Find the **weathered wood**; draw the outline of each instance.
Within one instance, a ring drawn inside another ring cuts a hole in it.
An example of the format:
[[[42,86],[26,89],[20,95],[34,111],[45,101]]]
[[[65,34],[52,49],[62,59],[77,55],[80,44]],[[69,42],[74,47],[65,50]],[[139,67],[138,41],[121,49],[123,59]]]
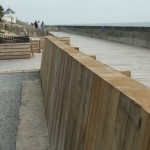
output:
[[[133,102],[131,102],[130,106],[128,122],[127,123],[126,131],[124,139],[124,144],[122,148],[124,150],[130,150],[128,149],[137,150],[141,150],[143,146],[145,132],[147,125],[148,118],[148,114],[145,113],[147,112],[145,112],[137,105]]]
[[[43,50],[44,48],[44,43],[45,37],[41,37],[37,38],[31,38],[30,41],[31,49],[33,52],[34,53],[40,53],[42,48]]]
[[[65,44],[70,45],[70,37],[54,37]]]
[[[44,45],[45,37],[40,37],[40,45],[41,49],[44,49]]]
[[[146,149],[150,150],[150,134],[149,136],[150,130],[150,116],[148,119],[147,127],[146,128],[146,132],[144,136],[143,148],[141,149],[146,150],[148,150]]]
[[[16,49],[0,49],[0,53],[7,53],[20,52],[30,52],[30,47],[26,48],[19,49],[18,48]]]
[[[31,57],[30,44],[28,43],[12,43],[10,44],[0,44],[0,59],[17,59],[21,58],[19,59],[24,58],[22,59],[26,58],[30,58]]]
[[[15,56],[16,55],[12,56],[0,56],[0,60],[11,59],[24,59],[31,58],[31,54],[26,54],[28,55],[21,55],[17,56],[19,55]]]
[[[93,82],[91,94],[91,99],[89,111],[88,121],[87,125],[87,129],[85,141],[84,148],[86,150],[95,150],[96,143],[95,142],[97,138],[97,135],[98,127],[100,111],[102,106],[102,101],[104,89],[104,86],[105,82],[100,79],[96,74],[93,79]]]
[[[79,47],[72,47],[75,49],[79,51]]]
[[[70,40],[70,37],[60,37],[56,36],[54,37],[58,40]]]
[[[0,50],[9,49],[22,49],[29,48],[30,47],[30,43],[12,43],[14,44],[10,43],[12,44],[0,44]]]
[[[1,57],[6,56],[15,56],[26,55],[30,55],[30,51],[26,51],[28,52],[24,51],[22,52],[13,52],[1,53],[0,51],[0,55]]]
[[[146,150],[150,148],[150,94],[150,89],[142,84],[124,75],[120,72],[109,67],[109,66],[95,60],[84,54],[65,44],[53,37],[46,37],[44,49],[42,57],[41,69],[40,73],[42,89],[44,98],[48,128],[50,149],[65,150]]]
[[[124,71],[120,71],[120,72],[129,77],[131,77],[131,71],[125,70]]]
[[[40,53],[40,41],[38,40],[36,41],[30,41],[31,49],[32,52],[33,50],[33,53]]]
[[[71,58],[68,57],[64,55],[65,54],[60,52],[60,56],[64,58],[64,66],[62,68],[60,67],[61,75],[59,73],[59,78],[57,90],[56,103],[55,111],[54,120],[55,131],[52,135],[53,139],[52,149],[57,149],[63,144],[56,143],[56,141],[60,141],[63,142],[62,133],[64,129],[65,112],[66,111],[67,103],[67,99],[68,95],[66,91],[68,90],[70,80],[69,80],[71,72],[67,72],[70,70],[71,70],[72,65],[69,62],[71,62]],[[61,66],[62,60],[60,63],[60,66]],[[62,88],[65,86],[67,88]],[[68,63],[70,64],[68,65],[67,65]],[[65,80],[62,80],[63,79]]]
[[[87,55],[90,57],[96,60],[96,55]]]
[[[8,43],[6,44],[11,43],[29,43],[29,36],[9,36],[1,34],[0,37],[0,44],[4,43],[4,44]]]
[[[122,94],[121,93],[118,106],[118,110],[117,113],[115,126],[113,138],[112,150],[118,150],[122,149],[124,142],[124,136],[125,138],[127,124],[129,111],[130,105],[131,100],[124,95]]]
[[[150,54],[150,50],[145,48],[139,47],[129,46],[129,45],[106,41],[104,40],[98,40],[94,38],[90,38],[85,36],[76,35],[69,33],[61,32],[55,33],[54,32],[52,33],[56,36],[67,36],[71,38],[71,46],[72,44],[80,47],[80,51],[85,53],[86,54],[96,54],[97,58],[98,61],[102,61],[103,63],[107,64],[113,68],[117,70],[123,70],[121,69],[127,70],[131,70],[132,74],[132,79],[134,79],[150,87],[150,60],[149,62]]]

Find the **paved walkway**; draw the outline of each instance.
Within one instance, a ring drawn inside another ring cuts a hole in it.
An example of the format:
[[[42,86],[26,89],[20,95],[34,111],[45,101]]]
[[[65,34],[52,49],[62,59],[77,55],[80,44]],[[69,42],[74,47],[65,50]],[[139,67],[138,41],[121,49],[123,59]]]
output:
[[[48,137],[47,124],[45,114],[44,102],[43,97],[41,90],[41,84],[39,80],[35,81],[23,81],[22,85],[21,104],[19,112],[19,122],[17,135],[16,146],[16,150],[48,150]]]
[[[132,46],[124,44],[107,41],[99,39],[82,36],[68,33],[60,32],[50,32],[53,34],[57,36],[64,37],[70,37],[71,43],[72,46],[76,46],[80,48],[80,52],[81,51],[87,54],[95,54],[98,60],[106,64],[107,64],[113,68],[119,70],[131,70],[132,79],[133,78],[137,80],[137,81],[141,82],[150,87],[150,49],[143,48],[139,47]]]
[[[17,72],[24,72],[29,71],[27,72],[32,71],[30,72],[37,70],[39,70],[41,66],[41,58],[42,54],[40,53],[36,53],[33,55],[35,56],[28,59],[16,59],[4,60],[0,60],[0,73],[4,73]]]

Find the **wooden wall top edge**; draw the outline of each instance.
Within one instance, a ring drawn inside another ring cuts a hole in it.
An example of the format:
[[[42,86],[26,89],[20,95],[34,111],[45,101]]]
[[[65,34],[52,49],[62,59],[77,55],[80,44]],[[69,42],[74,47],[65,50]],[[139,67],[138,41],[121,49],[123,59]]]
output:
[[[12,43],[0,44],[0,46],[6,46],[9,45],[7,46],[14,45],[12,46],[17,45],[29,45],[31,43],[29,42],[27,43]]]
[[[85,54],[78,51],[72,47],[69,46],[63,43],[57,39],[53,37],[49,36],[45,37],[49,40],[65,52],[88,69],[94,73],[94,75],[98,76],[103,80],[107,82],[107,83],[111,85],[118,90],[123,94],[130,98],[132,100],[142,108],[149,113],[150,113],[150,87],[148,87],[145,85],[137,81],[130,78],[116,70],[105,64],[96,60],[95,60],[89,56],[85,55]]]

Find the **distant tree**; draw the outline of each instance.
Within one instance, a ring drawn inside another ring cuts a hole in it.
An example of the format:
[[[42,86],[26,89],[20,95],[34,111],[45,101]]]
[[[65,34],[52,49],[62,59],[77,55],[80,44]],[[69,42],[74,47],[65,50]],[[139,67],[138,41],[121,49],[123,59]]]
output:
[[[0,23],[2,20],[2,18],[4,14],[4,12],[3,14],[4,9],[0,4]]]

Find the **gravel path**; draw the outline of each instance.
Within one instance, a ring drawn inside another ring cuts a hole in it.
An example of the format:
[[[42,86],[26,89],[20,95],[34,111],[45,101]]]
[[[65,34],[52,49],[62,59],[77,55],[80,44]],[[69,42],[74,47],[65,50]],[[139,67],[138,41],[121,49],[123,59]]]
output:
[[[16,139],[18,123],[19,111],[19,107],[20,105],[22,81],[31,81],[39,79],[39,73],[37,72],[33,72],[31,73],[18,73],[4,74],[0,74],[0,150],[15,150],[16,148]]]

